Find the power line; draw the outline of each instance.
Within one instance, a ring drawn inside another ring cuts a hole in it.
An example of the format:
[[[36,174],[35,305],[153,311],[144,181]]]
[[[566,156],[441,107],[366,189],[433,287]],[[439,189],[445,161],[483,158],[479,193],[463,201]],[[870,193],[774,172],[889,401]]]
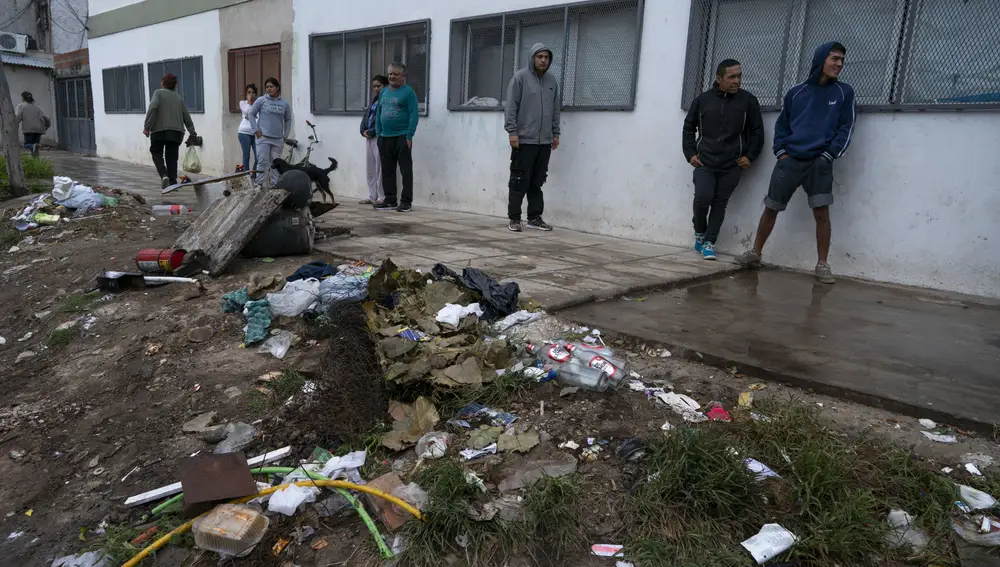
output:
[[[0,29],[14,22],[20,18],[27,10],[30,7],[35,3],[35,0],[30,0],[16,15],[4,22],[0,24]]]
[[[79,15],[69,2],[68,0],[61,0],[66,7],[83,27],[84,30],[88,29],[86,23]],[[89,13],[88,18],[89,20]]]

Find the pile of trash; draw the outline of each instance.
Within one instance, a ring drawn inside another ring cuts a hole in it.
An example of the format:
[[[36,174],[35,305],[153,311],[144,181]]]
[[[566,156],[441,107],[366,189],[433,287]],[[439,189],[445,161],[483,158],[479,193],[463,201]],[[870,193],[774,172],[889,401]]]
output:
[[[54,225],[72,218],[76,219],[85,217],[95,210],[107,207],[116,207],[120,201],[117,197],[96,191],[92,187],[81,184],[68,177],[56,176],[53,180],[53,188],[51,192],[39,196],[30,202],[17,214],[11,218],[16,229],[23,232],[44,225]]]

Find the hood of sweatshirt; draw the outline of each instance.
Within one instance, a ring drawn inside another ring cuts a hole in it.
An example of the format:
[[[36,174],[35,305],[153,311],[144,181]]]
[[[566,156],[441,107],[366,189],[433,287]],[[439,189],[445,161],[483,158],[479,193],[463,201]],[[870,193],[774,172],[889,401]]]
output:
[[[539,52],[546,51],[550,54],[550,68],[551,66],[551,59],[553,54],[551,49],[547,48],[544,43],[538,42],[533,45],[531,49],[531,55],[528,61],[527,67],[533,71],[536,71],[534,64],[534,58]]]
[[[834,45],[838,44],[840,42],[833,41],[822,44],[814,50],[812,64],[807,82],[814,84],[818,84],[821,76],[823,67],[826,59]]]

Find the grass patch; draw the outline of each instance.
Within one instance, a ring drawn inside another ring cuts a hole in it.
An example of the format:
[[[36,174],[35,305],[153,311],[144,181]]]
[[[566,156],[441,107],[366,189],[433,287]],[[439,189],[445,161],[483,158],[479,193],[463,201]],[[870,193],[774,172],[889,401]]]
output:
[[[56,313],[73,314],[83,313],[87,311],[100,299],[101,295],[98,291],[88,293],[68,295],[57,304],[54,310]]]
[[[143,526],[143,529],[121,524],[113,524],[106,527],[103,536],[97,539],[91,549],[104,551],[110,559],[109,564],[114,565],[123,564],[139,553],[144,548],[164,535],[182,525],[185,521],[179,511],[162,515],[156,522],[157,532],[151,537],[135,545],[131,544],[148,526]],[[194,539],[190,531],[171,539],[170,545],[182,545],[188,547],[194,547]],[[149,560],[141,562],[145,565]]]
[[[75,327],[65,329],[55,330],[49,335],[46,341],[46,345],[49,349],[58,350],[62,349],[72,342],[77,335],[78,331]]]
[[[16,244],[21,241],[23,237],[21,232],[14,228],[6,228],[1,230],[0,231],[0,246],[7,248]]]
[[[524,528],[522,524],[495,519],[488,522],[476,522],[469,517],[469,505],[482,495],[479,490],[465,481],[465,471],[461,465],[449,459],[442,459],[428,465],[418,473],[416,481],[429,492],[430,500],[425,512],[426,522],[409,522],[404,528],[407,535],[407,548],[400,557],[400,565],[418,567],[438,567],[443,564],[443,558],[451,553],[466,558],[465,564],[479,566],[503,565],[508,561],[512,551],[518,548],[524,537]]]
[[[583,505],[584,497],[583,490],[578,479],[572,475],[558,478],[545,477],[527,493],[524,504],[526,527],[531,542],[529,549],[538,564],[557,564],[567,556],[587,548],[589,542],[582,520],[586,512]]]
[[[51,180],[54,175],[54,170],[50,162],[42,158],[35,158],[27,154],[22,154],[22,163],[30,193],[43,193],[51,190]],[[5,159],[0,155],[0,201],[13,197],[11,192]]]
[[[770,420],[752,420],[746,412],[736,411],[734,423],[683,427],[669,437],[649,440],[642,480],[628,497],[623,510],[629,559],[646,567],[701,567],[753,565],[752,558],[738,545],[766,523],[778,523],[799,536],[796,546],[775,560],[820,567],[898,564],[957,566],[950,523],[955,495],[954,482],[903,450],[878,443],[863,435],[847,436],[828,428],[816,409],[793,401],[761,401],[754,408]],[[887,515],[891,509],[903,509],[915,517],[916,524],[930,535],[930,544],[919,553],[909,549],[891,549],[886,545]],[[745,457],[755,458],[781,475],[758,483],[744,468]],[[961,481],[996,495],[1000,479],[991,476]]]
[[[256,416],[281,406],[291,397],[299,393],[307,380],[303,375],[293,370],[286,370],[278,377],[264,384],[266,392],[259,389],[253,389],[248,392],[244,404],[247,410]]]

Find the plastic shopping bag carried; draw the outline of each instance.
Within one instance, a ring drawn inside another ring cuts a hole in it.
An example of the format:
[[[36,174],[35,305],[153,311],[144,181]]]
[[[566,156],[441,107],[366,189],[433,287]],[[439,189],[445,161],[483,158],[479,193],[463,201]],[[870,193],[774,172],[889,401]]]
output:
[[[187,149],[182,162],[182,169],[187,172],[196,174],[202,172],[202,167],[198,150],[194,145],[187,148]]]

